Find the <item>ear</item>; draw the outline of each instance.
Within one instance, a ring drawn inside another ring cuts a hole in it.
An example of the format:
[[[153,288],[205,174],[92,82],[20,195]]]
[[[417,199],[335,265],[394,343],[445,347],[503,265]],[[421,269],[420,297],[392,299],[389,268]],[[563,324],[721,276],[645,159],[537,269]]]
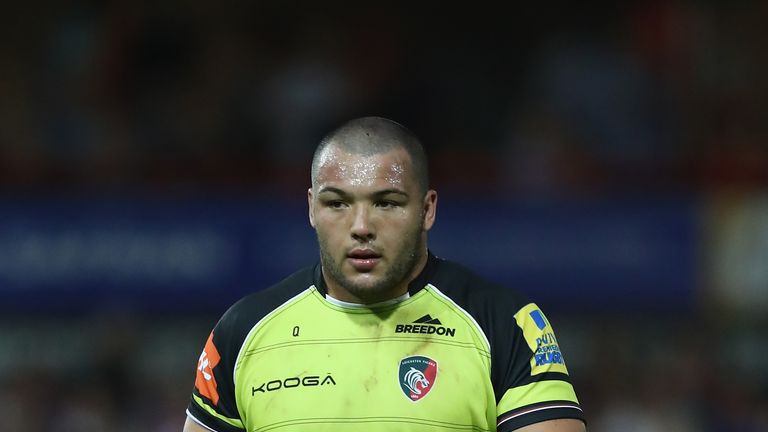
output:
[[[437,198],[437,192],[434,190],[428,190],[424,198],[423,205],[423,216],[424,230],[427,231],[431,228],[435,221],[436,216]]]
[[[314,208],[313,195],[312,188],[310,188],[309,187],[307,196],[308,198],[308,212],[310,225],[314,228],[315,228],[314,216]]]

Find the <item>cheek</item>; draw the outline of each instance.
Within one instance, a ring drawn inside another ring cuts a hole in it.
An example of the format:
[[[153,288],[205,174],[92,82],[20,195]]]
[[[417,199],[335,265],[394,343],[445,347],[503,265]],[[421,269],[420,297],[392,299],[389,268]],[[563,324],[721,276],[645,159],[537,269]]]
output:
[[[327,246],[332,247],[342,241],[343,234],[343,230],[338,222],[322,218],[315,218],[315,230],[319,239]]]
[[[397,218],[390,219],[391,235],[387,236],[393,240],[401,242],[406,241],[406,238],[412,236],[415,231],[420,231],[423,224],[420,217],[413,215],[403,215]]]
[[[324,232],[327,236],[335,233],[339,233],[345,229],[345,219],[340,215],[328,212],[320,212],[315,215],[314,220],[315,224],[315,228],[318,232],[320,231]]]

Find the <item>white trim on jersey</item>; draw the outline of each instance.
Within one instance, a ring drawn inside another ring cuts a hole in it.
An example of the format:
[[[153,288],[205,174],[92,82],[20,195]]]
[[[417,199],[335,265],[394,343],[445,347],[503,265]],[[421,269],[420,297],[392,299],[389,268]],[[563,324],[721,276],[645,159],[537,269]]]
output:
[[[186,412],[187,416],[193,420],[194,422],[208,430],[212,431],[213,432],[219,432],[206,425],[198,419],[187,409]]]
[[[325,295],[325,299],[330,303],[342,307],[356,309],[367,309],[376,308],[384,306],[388,306],[394,304],[402,302],[410,298],[410,293],[406,291],[406,293],[396,298],[376,303],[370,304],[365,304],[353,303],[340,300],[333,297],[328,294]]]
[[[581,408],[573,404],[569,405],[562,404],[560,405],[550,405],[534,408],[528,409],[507,417],[497,423],[497,427],[510,420],[515,418],[535,412],[549,409],[566,408],[570,408],[578,410],[584,412]]]

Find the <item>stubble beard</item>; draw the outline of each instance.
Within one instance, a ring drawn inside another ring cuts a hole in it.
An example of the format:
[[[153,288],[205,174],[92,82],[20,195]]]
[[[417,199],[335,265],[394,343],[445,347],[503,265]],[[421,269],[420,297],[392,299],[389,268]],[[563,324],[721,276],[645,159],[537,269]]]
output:
[[[318,234],[318,241],[322,265],[324,270],[324,276],[331,279],[349,293],[366,303],[373,303],[388,300],[386,294],[405,283],[412,274],[416,265],[424,253],[425,248],[422,239],[423,223],[416,226],[414,230],[406,236],[405,243],[398,254],[393,259],[390,266],[380,280],[366,284],[356,283],[342,273],[343,262],[338,262],[328,251],[327,245]]]

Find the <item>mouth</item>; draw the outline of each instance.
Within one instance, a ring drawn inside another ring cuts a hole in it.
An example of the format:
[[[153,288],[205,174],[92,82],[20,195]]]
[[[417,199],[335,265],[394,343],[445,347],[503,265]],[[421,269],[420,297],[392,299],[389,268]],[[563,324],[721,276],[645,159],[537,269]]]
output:
[[[347,260],[354,269],[360,272],[371,272],[379,262],[381,258],[381,255],[372,249],[354,249],[347,253]]]

